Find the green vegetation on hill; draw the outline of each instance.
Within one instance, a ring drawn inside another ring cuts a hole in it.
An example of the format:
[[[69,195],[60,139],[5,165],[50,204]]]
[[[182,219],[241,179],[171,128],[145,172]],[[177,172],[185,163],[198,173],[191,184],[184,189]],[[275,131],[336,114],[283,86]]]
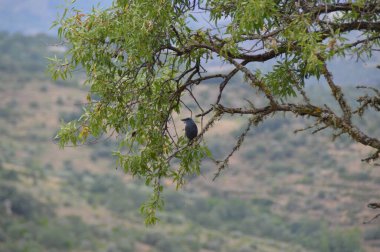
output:
[[[0,63],[1,61],[0,70],[2,79],[5,77],[17,77],[17,81],[22,82],[28,81],[45,76],[47,60],[44,59],[44,55],[47,56],[47,45],[52,44],[56,41],[52,38],[44,35],[28,36],[29,37],[19,34],[10,35],[5,32],[0,32]]]
[[[39,80],[42,81],[50,81],[51,83],[50,77],[47,73],[48,58],[55,54],[61,54],[66,49],[61,45],[57,43],[57,39],[43,34],[39,34],[32,36],[27,36],[20,34],[10,34],[6,32],[0,32],[0,79],[3,84],[10,84],[16,86],[21,86],[26,82]],[[74,83],[69,81],[65,82],[58,80],[54,83],[65,85],[74,85]]]
[[[333,252],[375,251],[379,248],[380,234],[377,224],[362,225],[365,202],[376,197],[380,184],[380,172],[366,168],[359,163],[360,147],[347,141],[331,144],[327,135],[310,136],[300,133],[293,135],[293,130],[305,125],[301,119],[296,125],[290,120],[278,117],[262,125],[248,136],[246,143],[230,165],[226,175],[212,182],[214,170],[206,164],[201,170],[201,178],[191,178],[184,191],[167,190],[163,195],[166,203],[159,215],[161,221],[154,227],[145,227],[138,208],[150,192],[141,181],[133,181],[115,168],[114,161],[109,151],[115,143],[112,138],[104,138],[92,145],[60,150],[52,139],[62,119],[70,121],[80,108],[83,90],[75,85],[57,85],[42,78],[47,46],[53,39],[42,35],[30,37],[19,35],[1,34],[0,43],[6,49],[0,59],[0,133],[2,137],[0,144],[0,252],[37,251],[150,251],[155,252],[186,251],[236,251],[240,252],[253,251],[267,252],[284,251],[316,251]],[[216,132],[211,141],[212,151],[222,157],[242,127],[238,121],[231,121],[226,116],[223,128],[230,136],[222,139]],[[378,119],[374,117],[365,123],[376,134]],[[14,80],[21,88],[15,88],[6,80]],[[24,58],[15,57],[16,52],[26,52]],[[23,79],[21,85],[19,76],[31,76],[28,80]],[[315,90],[315,96],[323,95],[323,91]],[[237,84],[234,88],[245,89]]]

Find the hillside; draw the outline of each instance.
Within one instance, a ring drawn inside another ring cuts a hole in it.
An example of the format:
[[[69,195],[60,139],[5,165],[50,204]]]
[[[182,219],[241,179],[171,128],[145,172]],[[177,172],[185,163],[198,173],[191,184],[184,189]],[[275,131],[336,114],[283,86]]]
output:
[[[110,138],[104,138],[92,144],[60,150],[53,139],[61,120],[71,120],[77,117],[85,100],[85,90],[78,82],[80,73],[70,82],[53,82],[45,75],[46,56],[53,54],[50,46],[55,40],[42,35],[34,36],[10,35],[3,32],[0,37],[0,126],[1,137],[0,148],[0,251],[199,251],[203,252],[222,251],[290,251],[378,251],[380,247],[380,229],[378,221],[367,225],[361,223],[377,213],[366,208],[366,204],[372,200],[377,200],[380,187],[380,169],[360,162],[367,152],[364,148],[345,139],[332,143],[328,132],[314,135],[303,131],[295,135],[292,131],[306,126],[302,119],[279,117],[271,120],[252,131],[239,153],[232,158],[229,168],[216,181],[212,181],[215,168],[211,162],[205,162],[200,177],[192,178],[182,191],[175,191],[169,184],[164,196],[166,201],[165,208],[160,214],[161,222],[154,227],[145,227],[138,209],[150,191],[136,178],[132,178],[118,170],[111,153],[116,143]],[[221,157],[227,153],[244,125],[225,117],[207,138],[215,157]],[[377,136],[379,119],[376,114],[370,114],[364,123],[371,134]],[[234,90],[223,100],[232,102],[238,92],[249,95],[249,91],[236,80],[233,86]],[[211,97],[213,84],[208,82],[202,89],[204,97]],[[327,94],[316,85],[311,87],[316,99]],[[352,95],[355,88],[347,87]]]

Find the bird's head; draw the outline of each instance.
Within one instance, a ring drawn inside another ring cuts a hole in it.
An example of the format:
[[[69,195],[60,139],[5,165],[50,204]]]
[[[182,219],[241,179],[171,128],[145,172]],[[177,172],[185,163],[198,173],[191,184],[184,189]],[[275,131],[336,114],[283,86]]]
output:
[[[184,122],[184,123],[193,122],[192,118],[185,118],[180,120]]]

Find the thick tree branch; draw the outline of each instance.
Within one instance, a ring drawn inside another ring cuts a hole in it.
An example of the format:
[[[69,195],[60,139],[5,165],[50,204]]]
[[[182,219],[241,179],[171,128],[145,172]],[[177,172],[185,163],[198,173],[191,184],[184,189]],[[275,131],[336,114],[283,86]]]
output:
[[[252,109],[234,108],[228,108],[221,105],[217,106],[218,111],[223,113],[234,114],[247,114],[265,116],[279,112],[290,112],[296,115],[313,117],[319,120],[330,127],[334,129],[338,129],[351,136],[355,141],[367,146],[373,147],[375,149],[380,150],[380,140],[375,138],[370,137],[361,131],[360,129],[338,116],[330,110],[321,108],[310,104],[305,105],[301,104],[294,104],[288,103],[286,104],[278,104],[274,106],[267,106],[259,108]]]

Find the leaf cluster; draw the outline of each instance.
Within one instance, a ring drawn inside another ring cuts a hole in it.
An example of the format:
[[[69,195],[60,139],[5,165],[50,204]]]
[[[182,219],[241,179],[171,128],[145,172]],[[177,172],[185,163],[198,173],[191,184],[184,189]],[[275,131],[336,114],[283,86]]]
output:
[[[162,208],[161,194],[164,180],[173,181],[177,188],[185,183],[188,174],[199,174],[201,161],[210,154],[203,140],[204,134],[225,114],[235,114],[246,115],[249,125],[257,125],[277,112],[285,112],[313,119],[314,133],[327,128],[332,128],[336,136],[347,134],[356,141],[380,150],[380,141],[364,134],[350,119],[356,112],[348,103],[340,87],[334,81],[326,63],[331,59],[353,54],[357,57],[370,56],[376,51],[380,41],[379,7],[376,1],[333,1],[247,0],[243,1],[229,0],[188,1],[184,0],[116,0],[110,8],[84,13],[73,8],[66,10],[61,18],[54,23],[59,26],[58,34],[68,47],[66,59],[52,59],[51,70],[53,77],[67,78],[77,67],[82,67],[86,73],[85,84],[89,86],[89,92],[83,114],[78,120],[64,124],[57,136],[61,145],[84,143],[91,137],[99,138],[105,135],[116,138],[121,146],[115,152],[118,165],[134,176],[142,177],[153,189],[152,198],[141,209],[150,224],[156,222],[155,209]],[[225,106],[223,93],[233,77],[239,74],[244,75],[244,80],[258,95],[248,100],[246,108]],[[342,113],[337,115],[332,108],[311,103],[305,88],[305,82],[309,77],[324,78]],[[201,119],[200,136],[188,143],[178,131],[178,119],[187,111]],[[208,81],[217,81],[220,87],[216,89],[217,94],[213,101],[200,102],[196,87]],[[229,159],[242,143],[250,127],[238,139],[235,148],[222,161],[214,160],[219,167],[216,177],[227,165]],[[233,67],[230,71],[214,71],[211,64],[214,59]],[[253,68],[254,62],[270,62],[272,69],[265,73]],[[352,32],[360,33],[359,39],[352,39]]]

